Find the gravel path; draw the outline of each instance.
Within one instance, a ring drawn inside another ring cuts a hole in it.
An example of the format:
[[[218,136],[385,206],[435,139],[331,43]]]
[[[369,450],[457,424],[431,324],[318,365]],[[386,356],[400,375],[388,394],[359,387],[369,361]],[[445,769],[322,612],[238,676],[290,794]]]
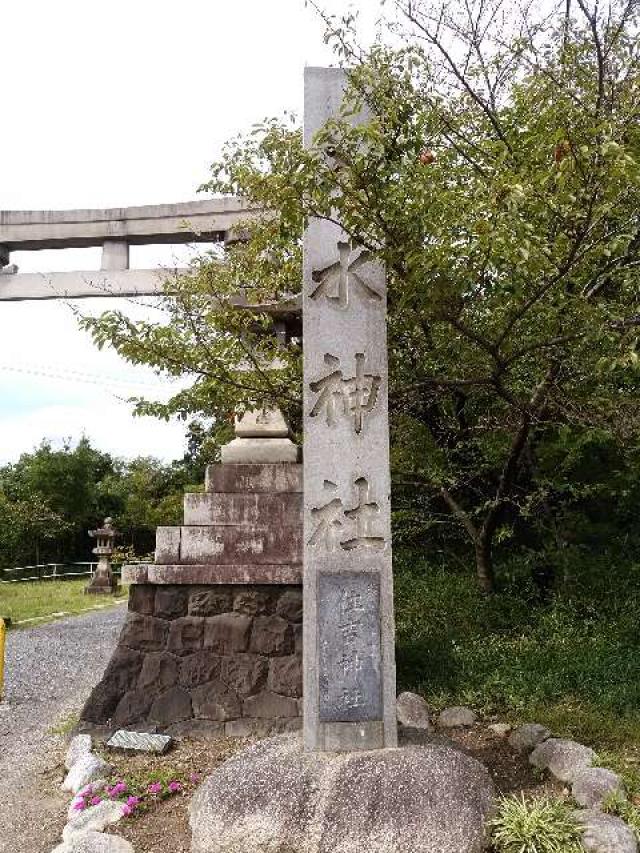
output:
[[[5,701],[0,702],[0,851],[8,853],[47,853],[57,844],[64,819],[68,796],[47,796],[48,782],[59,779],[61,772],[59,764],[63,737],[52,733],[50,729],[67,716],[78,712],[91,689],[100,678],[115,646],[126,612],[124,605],[117,606],[27,629],[13,631],[8,634],[5,667]]]

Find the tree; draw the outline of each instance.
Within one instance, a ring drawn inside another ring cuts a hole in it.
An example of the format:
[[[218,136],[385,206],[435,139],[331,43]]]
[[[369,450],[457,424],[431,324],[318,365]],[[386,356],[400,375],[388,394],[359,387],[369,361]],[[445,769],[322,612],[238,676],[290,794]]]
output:
[[[228,146],[205,189],[243,196],[263,212],[247,223],[247,241],[198,262],[194,276],[181,281],[168,326],[133,323],[117,312],[84,322],[98,344],[111,343],[123,356],[174,374],[191,373],[195,382],[163,406],[138,401],[138,410],[161,415],[199,413],[220,418],[236,407],[279,402],[299,424],[300,341],[270,337],[271,316],[238,311],[229,302],[244,281],[247,301],[259,304],[300,292],[301,236],[306,216],[338,218],[351,239],[382,260],[388,268],[392,435],[396,474],[415,483],[450,512],[473,544],[478,579],[485,592],[494,587],[493,549],[506,524],[549,505],[543,480],[534,476],[537,453],[562,430],[602,430],[626,443],[637,438],[639,421],[640,233],[640,89],[637,8],[633,0],[613,0],[604,7],[579,0],[542,12],[495,0],[458,0],[435,7],[420,0],[396,0],[391,26],[401,46],[393,49],[378,43],[367,52],[356,46],[352,17],[328,19],[329,36],[349,65],[350,93],[345,114],[326,126],[310,151],[303,150],[300,130],[291,122],[268,121]],[[365,106],[371,119],[352,128],[348,114]]]

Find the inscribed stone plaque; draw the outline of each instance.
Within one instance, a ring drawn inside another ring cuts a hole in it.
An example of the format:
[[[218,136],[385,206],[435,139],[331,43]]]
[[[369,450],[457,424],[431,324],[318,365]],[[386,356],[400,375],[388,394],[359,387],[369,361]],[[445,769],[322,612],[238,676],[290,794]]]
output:
[[[380,640],[380,592],[379,575],[361,572],[320,573],[318,580],[318,622],[320,642],[319,655],[319,722],[359,722],[382,719],[381,645]]]

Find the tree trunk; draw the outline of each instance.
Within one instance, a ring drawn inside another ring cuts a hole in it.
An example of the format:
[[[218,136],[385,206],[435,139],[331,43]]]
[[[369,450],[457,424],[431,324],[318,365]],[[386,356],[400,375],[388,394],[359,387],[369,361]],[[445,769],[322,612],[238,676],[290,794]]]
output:
[[[495,589],[495,577],[492,556],[491,538],[489,536],[481,535],[474,541],[476,564],[476,571],[478,580],[481,588],[484,593],[489,594],[493,593]]]

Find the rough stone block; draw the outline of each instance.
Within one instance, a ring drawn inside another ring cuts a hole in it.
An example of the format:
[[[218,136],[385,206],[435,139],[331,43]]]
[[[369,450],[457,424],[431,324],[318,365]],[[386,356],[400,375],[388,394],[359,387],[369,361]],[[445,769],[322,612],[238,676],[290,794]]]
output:
[[[188,564],[137,564],[133,566],[123,566],[123,583],[165,585],[171,584],[196,585],[201,586],[206,584],[217,585],[298,585],[302,584],[302,566],[300,562],[290,563],[259,564],[246,562],[242,564],[238,563],[226,564],[222,563]]]
[[[272,494],[286,492],[292,492],[303,493],[303,465],[294,464],[220,464],[207,466],[205,486],[206,491],[219,493],[230,492],[267,493]]]
[[[195,717],[219,721],[225,721],[239,717],[242,712],[242,704],[236,693],[220,680],[214,680],[198,687],[192,692],[193,712]]]
[[[190,694],[185,690],[179,687],[174,687],[159,696],[153,703],[149,712],[149,719],[154,722],[162,726],[188,719],[192,716],[192,707]]]
[[[202,617],[197,617],[189,616],[178,618],[171,622],[167,644],[167,649],[180,656],[189,654],[202,648],[203,642],[204,620]]]
[[[302,661],[300,656],[296,655],[292,656],[272,659],[270,663],[268,683],[268,689],[275,693],[297,698],[302,696]]]
[[[167,752],[172,743],[171,737],[153,733],[129,731],[121,729],[115,732],[105,744],[109,749],[120,750],[127,752],[138,752],[161,755]]]
[[[133,611],[143,615],[153,615],[155,606],[155,588],[150,586],[140,585],[133,585],[130,589],[129,594],[128,607],[129,611]]]
[[[145,720],[151,707],[154,697],[146,690],[137,689],[128,692],[122,697],[118,704],[115,712],[113,716],[113,722],[115,726],[125,728],[131,725]]]
[[[293,626],[295,646],[295,653],[301,655],[303,654],[303,628],[301,624]]]
[[[175,685],[178,677],[179,659],[170,654],[161,652],[146,655],[141,670],[137,686],[154,694],[164,691]]]
[[[273,597],[269,592],[258,589],[245,589],[236,593],[234,597],[233,606],[234,611],[252,616],[269,612],[272,603]]]
[[[156,588],[154,614],[157,618],[167,619],[168,620],[180,617],[185,616],[187,612],[187,590],[179,586],[168,586]]]
[[[64,765],[67,770],[70,770],[77,760],[91,752],[92,744],[91,736],[88,734],[79,734],[71,739],[65,755]]]
[[[532,765],[544,770],[548,770],[559,780],[565,782],[573,782],[584,769],[591,766],[596,758],[595,752],[590,748],[570,740],[554,738],[550,738],[537,746],[530,756],[529,761]]]
[[[278,600],[276,610],[277,614],[291,622],[298,623],[302,622],[303,614],[303,598],[301,590],[288,590],[282,594]]]
[[[247,654],[241,654],[230,657],[223,658],[221,672],[221,679],[240,696],[247,696],[257,692],[266,684],[269,670],[269,663],[265,658]]]
[[[149,616],[145,616],[135,613],[129,613],[126,620],[119,642],[124,645],[136,650],[147,651],[159,651],[165,646],[169,629],[169,622]]]
[[[302,495],[298,493],[269,494],[265,493],[205,493],[185,494],[184,501],[184,524],[188,526],[195,525],[238,526],[248,527],[269,525],[291,527],[302,526]]]
[[[414,693],[408,692],[404,692],[398,697],[397,704],[397,718],[399,723],[405,726],[412,728],[421,729],[427,731],[431,729],[430,710],[424,698]]]
[[[230,613],[206,618],[204,632],[204,648],[210,649],[217,654],[230,654],[236,652],[243,652],[247,650],[252,619],[244,615]]]
[[[247,698],[243,702],[243,716],[268,719],[297,717],[298,713],[298,708],[297,701],[293,698],[282,696],[271,691],[267,690]]]
[[[251,635],[250,650],[255,653],[265,655],[287,655],[292,653],[294,649],[294,638],[292,626],[284,619],[278,616],[261,616],[255,618]]]
[[[282,413],[279,409],[248,410],[239,418],[235,417],[235,435],[239,437],[254,437],[275,438],[288,436],[289,430]]]
[[[220,676],[222,664],[222,658],[215,655],[209,650],[205,651],[204,650],[183,658],[180,664],[179,676],[178,680],[181,685],[189,689],[197,686],[203,683],[216,679]]]
[[[166,727],[165,731],[172,736],[176,737],[185,736],[197,740],[208,740],[224,736],[225,724],[221,722],[217,722],[206,720],[190,719],[192,720],[181,721]]]
[[[253,736],[263,737],[272,732],[274,728],[274,721],[260,719],[240,718],[225,723],[225,736],[229,738],[245,738]]]
[[[228,612],[232,609],[232,594],[230,590],[204,588],[192,590],[189,597],[188,608],[189,615],[196,616],[210,616],[217,615]]]

